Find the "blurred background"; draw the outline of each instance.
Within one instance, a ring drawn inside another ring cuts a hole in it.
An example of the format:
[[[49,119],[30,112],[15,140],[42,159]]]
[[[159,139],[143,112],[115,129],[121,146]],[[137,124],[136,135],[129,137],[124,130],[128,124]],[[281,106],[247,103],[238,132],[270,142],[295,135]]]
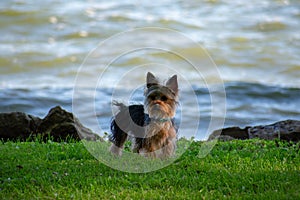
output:
[[[225,126],[243,126],[271,123],[279,120],[300,119],[300,0],[255,0],[251,1],[241,0],[204,0],[178,1],[164,0],[154,3],[150,1],[106,1],[78,0],[70,1],[48,0],[39,2],[32,0],[9,0],[0,2],[0,112],[20,111],[43,117],[52,106],[59,105],[72,112],[73,89],[76,84],[76,77],[79,72],[85,83],[79,89],[78,102],[82,101],[94,94],[97,107],[95,113],[90,113],[87,108],[95,105],[86,105],[81,110],[85,119],[85,125],[95,131],[99,125],[103,131],[109,131],[109,123],[112,115],[111,104],[113,93],[117,93],[118,99],[127,98],[132,92],[132,88],[138,88],[136,95],[132,95],[131,101],[143,103],[141,84],[144,80],[146,72],[152,67],[145,68],[145,73],[129,73],[132,67],[153,63],[162,63],[166,66],[178,60],[169,54],[156,51],[138,51],[119,57],[119,48],[131,44],[144,44],[148,42],[151,46],[170,43],[169,50],[184,49],[185,53],[198,59],[203,56],[214,61],[202,69],[216,65],[226,91],[226,111]],[[181,108],[189,107],[188,101],[196,95],[201,115],[197,139],[207,138],[206,129],[212,116],[212,107],[209,89],[210,84],[223,84],[213,80],[213,76],[199,77],[194,70],[181,64],[180,58],[178,62],[182,78],[181,85]],[[153,37],[146,40],[131,35],[120,43],[105,46],[97,57],[91,62],[85,62],[87,57],[103,42],[115,34],[141,27],[158,27],[171,29],[180,32],[200,45],[204,50],[200,52],[188,43],[182,43],[166,36],[158,37],[153,32]],[[105,74],[107,81],[97,85],[95,91],[95,84],[89,85],[91,77],[98,78],[107,66],[107,62],[117,57]],[[182,116],[185,125],[193,125],[198,117],[199,113],[190,108],[188,116]],[[129,83],[116,89],[110,80],[117,80],[125,75],[130,78]],[[164,78],[173,75],[172,69],[172,74],[160,73]],[[97,124],[92,119],[96,112]],[[84,62],[84,71],[80,71],[81,67]]]

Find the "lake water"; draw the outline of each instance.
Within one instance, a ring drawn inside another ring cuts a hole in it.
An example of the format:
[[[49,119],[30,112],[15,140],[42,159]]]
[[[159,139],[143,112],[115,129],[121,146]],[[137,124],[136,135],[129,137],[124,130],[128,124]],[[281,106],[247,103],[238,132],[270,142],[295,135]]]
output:
[[[242,0],[162,1],[154,3],[149,1],[56,1],[11,0],[0,2],[0,112],[23,111],[43,118],[50,108],[58,104],[69,111],[73,111],[85,125],[100,134],[104,131],[109,131],[109,124],[113,110],[110,103],[115,99],[127,103],[143,103],[143,85],[147,71],[152,71],[164,80],[176,73],[179,77],[180,95],[178,114],[182,124],[181,136],[191,137],[193,127],[197,127],[196,139],[206,138],[210,130],[208,127],[212,120],[221,122],[225,120],[224,126],[243,126],[264,124],[287,119],[300,119],[300,0],[262,0],[246,1]],[[212,128],[220,128],[221,123]],[[196,125],[200,118],[200,127]]]

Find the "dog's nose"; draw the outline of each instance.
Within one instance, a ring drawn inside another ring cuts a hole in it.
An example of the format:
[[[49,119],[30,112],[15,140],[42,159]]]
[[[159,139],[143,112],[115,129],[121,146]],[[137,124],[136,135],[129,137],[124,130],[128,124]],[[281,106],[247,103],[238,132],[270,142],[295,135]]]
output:
[[[160,104],[163,103],[159,100],[154,100],[154,104]]]

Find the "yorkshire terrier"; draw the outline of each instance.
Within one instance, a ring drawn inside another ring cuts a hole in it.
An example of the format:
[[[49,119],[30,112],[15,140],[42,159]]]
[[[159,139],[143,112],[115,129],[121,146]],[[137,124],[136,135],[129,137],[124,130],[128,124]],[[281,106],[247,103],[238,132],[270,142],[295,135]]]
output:
[[[176,109],[178,97],[178,89],[177,74],[168,79],[165,85],[160,84],[157,78],[152,73],[148,72],[144,94],[145,98],[144,101],[144,105],[134,105],[126,106],[121,103],[113,103],[119,107],[119,111],[112,120],[111,129],[112,134],[108,137],[112,144],[110,150],[113,154],[121,156],[124,144],[128,138],[133,138],[133,152],[138,153],[146,157],[157,158],[167,158],[173,156],[176,148],[177,130],[175,126],[174,117],[176,113]]]

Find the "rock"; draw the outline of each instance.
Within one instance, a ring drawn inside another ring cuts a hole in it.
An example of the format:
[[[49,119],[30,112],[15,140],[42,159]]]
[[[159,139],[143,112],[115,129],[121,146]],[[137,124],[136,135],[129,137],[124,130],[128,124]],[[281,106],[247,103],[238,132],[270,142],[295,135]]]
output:
[[[244,140],[245,139],[249,139],[248,130],[249,127],[242,129],[238,127],[231,127],[227,128],[221,129],[215,131],[210,135],[208,140],[218,139],[221,140],[225,140],[240,139]]]
[[[249,127],[244,128],[244,129],[237,127],[230,127],[223,129],[217,130],[215,131],[210,135],[208,140],[216,139],[217,138],[220,140],[243,139],[241,140],[247,139],[258,138],[267,140],[271,140],[278,139],[286,141],[292,141],[296,142],[300,141],[300,121],[294,120],[286,120],[284,121],[280,121],[273,124],[268,125],[264,125]]]
[[[77,118],[71,113],[64,110],[59,106],[55,106],[57,107],[52,108],[47,115],[41,122],[38,128],[37,129],[37,133],[41,133],[46,136],[49,135],[56,141],[67,140],[65,139],[71,138],[77,140],[83,139],[90,140],[94,140],[101,139],[99,138],[101,137],[94,133],[89,129],[83,126]]]
[[[44,119],[41,119],[25,113],[20,112],[4,113],[0,113],[0,139],[3,139],[4,141],[11,140],[15,140],[20,139],[21,141],[28,140],[30,136],[35,136],[39,135],[46,139],[49,135],[54,141],[65,141],[70,138],[74,139],[78,141],[81,139],[92,140],[102,140],[102,138],[93,132],[89,129],[83,126],[77,118],[73,114],[62,109],[62,108],[58,106],[51,109]]]
[[[280,121],[270,125],[249,127],[248,132],[249,134],[249,138],[259,138],[269,140],[277,139],[289,141],[293,141],[295,142],[300,141],[300,121],[294,120],[287,120],[283,121]]]
[[[236,139],[232,137],[227,135],[221,135],[216,138],[220,141],[231,141]]]
[[[14,112],[10,113],[0,113],[0,138],[6,141],[9,140],[16,140],[20,139],[21,140],[25,140],[30,137],[30,135],[34,134],[36,132],[37,128],[41,122],[41,119],[37,117],[20,112]]]

